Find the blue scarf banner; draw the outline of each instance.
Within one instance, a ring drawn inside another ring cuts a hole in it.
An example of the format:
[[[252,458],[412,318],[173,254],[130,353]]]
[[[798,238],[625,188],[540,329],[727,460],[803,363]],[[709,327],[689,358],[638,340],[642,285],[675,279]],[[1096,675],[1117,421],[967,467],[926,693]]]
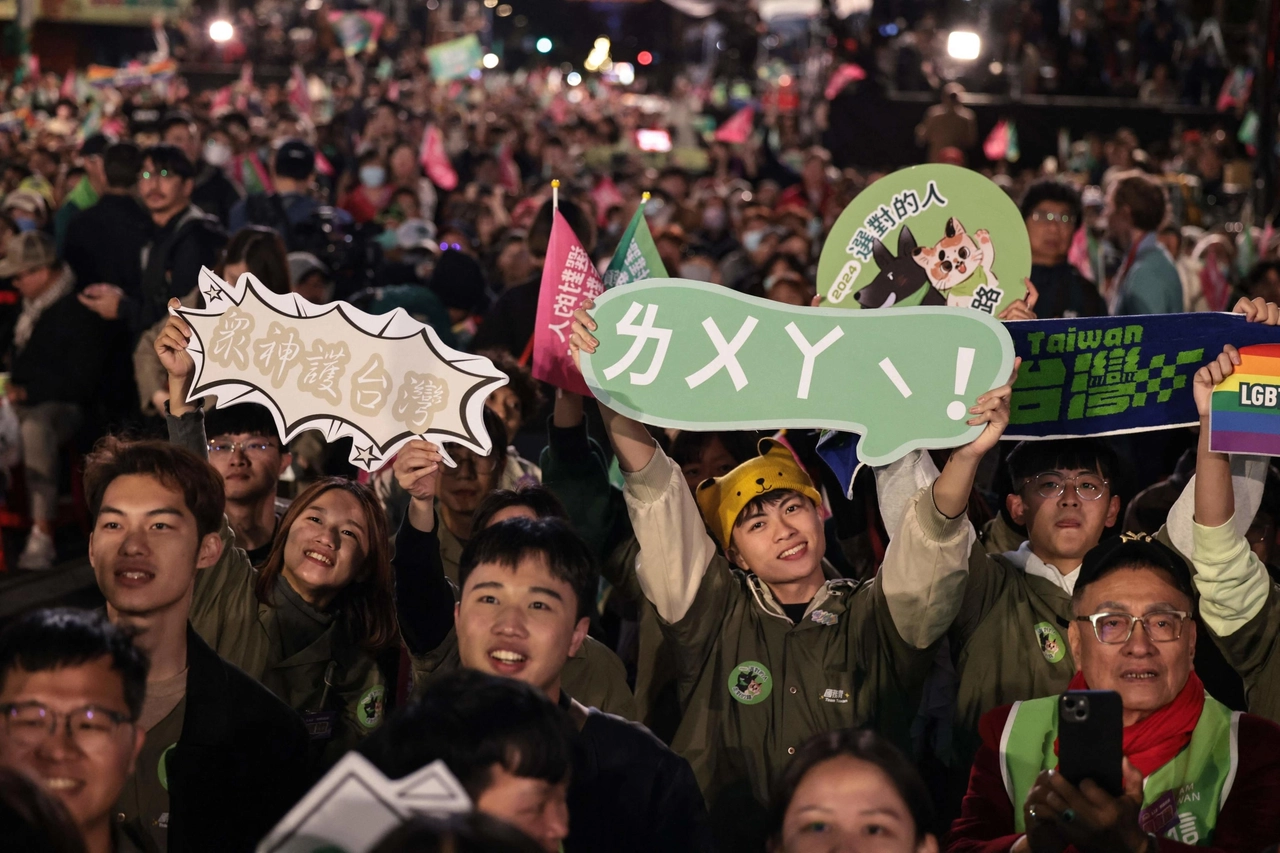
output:
[[[1011,420],[1003,440],[1030,440],[1107,435],[1191,426],[1199,423],[1190,384],[1194,373],[1228,344],[1238,346],[1280,342],[1280,328],[1245,321],[1244,315],[1229,313],[1192,313],[1019,321],[1006,323],[1022,362],[1011,402]],[[818,451],[847,491],[860,464],[855,451],[857,436],[830,431],[819,443]]]

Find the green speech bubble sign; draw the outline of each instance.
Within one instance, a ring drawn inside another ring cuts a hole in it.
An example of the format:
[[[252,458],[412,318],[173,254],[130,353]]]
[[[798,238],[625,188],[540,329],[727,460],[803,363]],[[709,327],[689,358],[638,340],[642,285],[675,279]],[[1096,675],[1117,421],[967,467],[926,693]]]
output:
[[[1030,275],[1031,255],[1025,224],[1015,203],[995,184],[976,172],[950,165],[932,164],[902,169],[875,182],[853,200],[833,225],[819,260],[817,282],[823,305],[851,308],[871,308],[940,305],[971,307],[995,316],[1026,293],[1024,279]]]
[[[851,312],[842,309],[802,308],[746,296],[721,287],[677,278],[636,282],[601,295],[593,312],[600,344],[595,354],[582,354],[581,367],[587,385],[602,403],[621,413],[653,425],[695,430],[722,430],[791,427],[829,428],[860,433],[859,458],[870,464],[887,464],[915,448],[957,447],[974,439],[983,429],[966,425],[967,410],[979,395],[1006,382],[1015,360],[1012,339],[1002,324],[982,312],[937,308]]]

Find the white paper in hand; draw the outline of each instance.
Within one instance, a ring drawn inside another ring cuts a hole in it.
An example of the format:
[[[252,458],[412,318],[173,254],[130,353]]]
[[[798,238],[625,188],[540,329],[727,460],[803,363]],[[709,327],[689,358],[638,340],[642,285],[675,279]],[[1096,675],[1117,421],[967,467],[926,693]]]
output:
[[[470,812],[472,805],[467,795],[442,761],[437,761],[400,780],[389,780],[363,756],[353,752],[344,756],[286,816],[257,848],[257,853],[365,853],[395,827],[415,814],[444,815]]]

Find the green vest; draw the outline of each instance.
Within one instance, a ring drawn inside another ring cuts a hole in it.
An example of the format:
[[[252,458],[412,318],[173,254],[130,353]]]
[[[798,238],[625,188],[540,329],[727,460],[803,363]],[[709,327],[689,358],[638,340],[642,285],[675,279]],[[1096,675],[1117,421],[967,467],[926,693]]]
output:
[[[1165,833],[1167,837],[1191,845],[1210,846],[1218,814],[1230,793],[1238,764],[1238,714],[1206,694],[1204,707],[1187,748],[1144,780],[1143,812],[1165,799],[1159,806],[1167,810],[1168,823],[1173,824]],[[1026,832],[1022,805],[1040,772],[1057,766],[1058,696],[1014,703],[1004,728],[1000,743],[1000,765],[1003,782],[1014,808],[1016,833]]]

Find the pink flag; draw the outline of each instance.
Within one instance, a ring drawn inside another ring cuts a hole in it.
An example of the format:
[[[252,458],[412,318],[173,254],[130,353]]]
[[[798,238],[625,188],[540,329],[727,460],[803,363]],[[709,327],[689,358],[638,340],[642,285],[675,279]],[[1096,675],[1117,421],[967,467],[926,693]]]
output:
[[[317,172],[322,175],[327,177],[331,177],[335,174],[335,170],[331,163],[323,153],[317,150],[315,153],[315,167]]]
[[[513,195],[519,193],[521,185],[521,178],[518,165],[514,161],[512,144],[505,142],[498,153],[498,162],[500,181],[507,192]]]
[[[1008,150],[1009,139],[1008,122],[1000,119],[995,125],[983,145],[983,152],[987,159],[994,161],[1004,160]]]
[[[430,180],[438,187],[447,192],[456,189],[458,182],[458,177],[444,149],[443,136],[437,125],[432,124],[425,130],[420,155],[420,162]]]
[[[754,115],[754,107],[746,106],[729,118],[715,131],[714,136],[715,141],[736,144],[746,143],[752,130]]]
[[[625,199],[611,178],[606,175],[596,185],[591,192],[591,196],[595,204],[597,211],[598,225],[603,226],[606,221],[608,211],[612,207],[625,204]]]
[[[1231,285],[1220,262],[1220,247],[1215,243],[1208,246],[1204,254],[1199,278],[1208,309],[1212,311],[1224,311],[1230,296]]]
[[[296,64],[292,68],[289,96],[289,102],[300,115],[310,117],[312,105],[309,94],[307,79],[301,66]]]
[[[67,71],[61,86],[60,93],[60,98],[73,101],[73,103],[76,99],[76,73],[74,68]]]
[[[210,111],[212,115],[216,117],[231,110],[232,106],[232,94],[230,86],[226,86],[219,89],[215,92],[211,102]]]
[[[533,374],[535,378],[580,395],[591,396],[569,350],[573,312],[588,298],[593,299],[603,292],[603,283],[590,258],[566,220],[557,210],[554,215],[542,277],[533,340]]]
[[[824,95],[827,100],[832,100],[848,85],[853,82],[865,80],[867,76],[865,71],[861,66],[854,63],[844,63],[834,71],[824,91]]]

